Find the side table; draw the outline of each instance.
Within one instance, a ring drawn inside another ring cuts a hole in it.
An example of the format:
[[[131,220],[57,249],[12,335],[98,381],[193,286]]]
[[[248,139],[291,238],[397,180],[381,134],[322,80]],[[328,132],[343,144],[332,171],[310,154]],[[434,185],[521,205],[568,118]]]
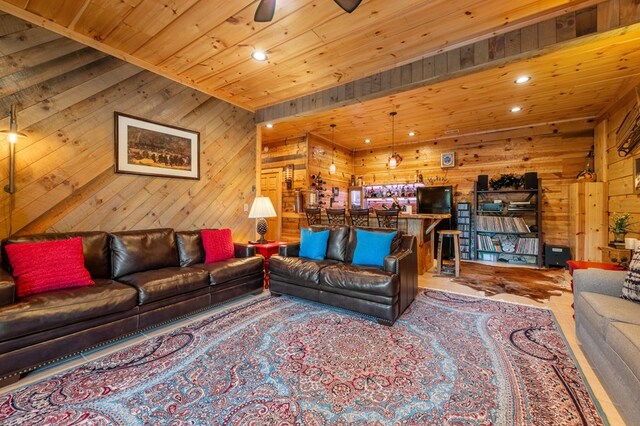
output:
[[[248,242],[256,248],[256,253],[262,255],[264,258],[264,267],[265,273],[264,288],[267,289],[269,288],[269,258],[273,255],[278,253],[279,246],[284,243],[276,241],[259,244],[261,243]]]

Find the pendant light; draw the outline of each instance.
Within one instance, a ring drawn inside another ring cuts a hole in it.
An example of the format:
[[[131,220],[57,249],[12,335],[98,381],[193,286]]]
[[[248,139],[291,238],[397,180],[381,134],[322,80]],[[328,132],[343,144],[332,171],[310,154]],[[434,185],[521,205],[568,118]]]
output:
[[[392,148],[391,155],[389,159],[389,168],[394,169],[396,168],[398,164],[395,153],[394,132],[395,134],[395,117],[398,113],[394,111],[389,114],[391,115],[392,121]]]
[[[335,142],[334,137],[336,124],[331,124],[332,132],[332,143],[333,147],[332,148],[332,162],[329,168],[329,174],[332,175],[336,173],[335,156]]]

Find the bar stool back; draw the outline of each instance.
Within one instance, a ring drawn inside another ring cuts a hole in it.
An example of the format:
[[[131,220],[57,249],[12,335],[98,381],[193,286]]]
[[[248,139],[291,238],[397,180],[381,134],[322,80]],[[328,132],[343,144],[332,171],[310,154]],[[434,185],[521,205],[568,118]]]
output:
[[[438,249],[436,270],[436,274],[443,274],[443,263],[442,254],[443,238],[453,238],[454,248],[455,253],[454,266],[454,276],[459,278],[460,272],[460,260],[461,256],[460,247],[460,241],[459,239],[462,232],[457,230],[439,230],[438,233],[440,238],[439,239]]]
[[[369,209],[352,209],[349,211],[350,215],[350,219],[351,225],[361,227],[370,227],[370,222]]]
[[[306,208],[305,211],[307,218],[307,220],[308,226],[315,225],[320,225],[321,223],[321,209],[319,208]]]
[[[382,228],[389,228],[398,229],[398,220],[399,210],[393,209],[388,210],[375,210],[378,222],[378,226]]]
[[[346,214],[344,208],[340,209],[334,209],[326,208],[326,213],[329,225],[341,225],[346,224]]]

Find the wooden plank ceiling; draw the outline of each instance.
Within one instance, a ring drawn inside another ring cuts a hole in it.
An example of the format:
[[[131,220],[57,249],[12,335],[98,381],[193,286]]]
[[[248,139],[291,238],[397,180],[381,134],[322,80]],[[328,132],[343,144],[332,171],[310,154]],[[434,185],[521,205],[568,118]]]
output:
[[[264,144],[313,132],[331,141],[331,123],[335,124],[335,143],[344,147],[358,150],[391,145],[392,124],[389,112],[398,111],[395,121],[395,144],[411,143],[528,126],[540,124],[598,117],[622,92],[623,87],[627,90],[640,82],[640,24],[605,35],[597,35],[574,41],[565,48],[531,58],[393,95],[300,117],[290,117],[270,129],[262,128]],[[522,75],[532,76],[529,83],[517,86],[513,80]],[[509,112],[512,106],[520,106],[522,111],[515,113]],[[415,137],[408,136],[409,131],[416,131]],[[365,139],[371,139],[371,144],[364,144]]]
[[[623,4],[629,4],[634,16],[640,8],[631,0],[456,0],[364,0],[356,11],[349,15],[330,0],[279,0],[272,23],[257,23],[252,20],[259,0],[62,0],[0,0],[0,9],[248,110],[255,111],[350,82],[461,46],[538,23],[595,5],[612,4],[622,12]],[[437,139],[456,129],[462,135],[556,121],[595,117],[615,98],[617,91],[640,73],[639,25],[633,25],[608,35],[585,36],[560,49],[401,93],[301,117],[290,117],[263,131],[263,143],[313,133],[331,139],[330,123],[336,123],[336,143],[350,149],[367,149],[363,139],[370,138],[373,146],[391,145],[391,125],[388,112],[397,111],[395,144]],[[255,62],[249,56],[254,49],[267,50],[269,61]],[[512,81],[520,74],[532,75],[532,82],[516,87]],[[508,111],[515,103],[524,109],[516,115]],[[407,135],[409,129],[418,132],[412,140]]]
[[[160,74],[252,111],[374,74],[480,38],[501,33],[597,3],[593,0],[401,0],[364,0],[355,12],[348,14],[330,0],[279,0],[272,23],[257,23],[252,20],[259,1],[249,0],[64,0],[0,0],[1,9]],[[254,62],[249,56],[254,49],[266,50],[270,56],[267,62]]]

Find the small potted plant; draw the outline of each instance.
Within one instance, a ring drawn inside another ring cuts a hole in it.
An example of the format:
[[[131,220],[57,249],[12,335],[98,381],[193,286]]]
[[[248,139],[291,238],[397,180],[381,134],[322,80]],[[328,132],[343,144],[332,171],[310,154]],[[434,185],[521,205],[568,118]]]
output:
[[[614,242],[624,242],[625,236],[629,231],[631,226],[630,220],[632,216],[628,213],[617,213],[612,217],[613,224],[610,228],[614,235]]]

